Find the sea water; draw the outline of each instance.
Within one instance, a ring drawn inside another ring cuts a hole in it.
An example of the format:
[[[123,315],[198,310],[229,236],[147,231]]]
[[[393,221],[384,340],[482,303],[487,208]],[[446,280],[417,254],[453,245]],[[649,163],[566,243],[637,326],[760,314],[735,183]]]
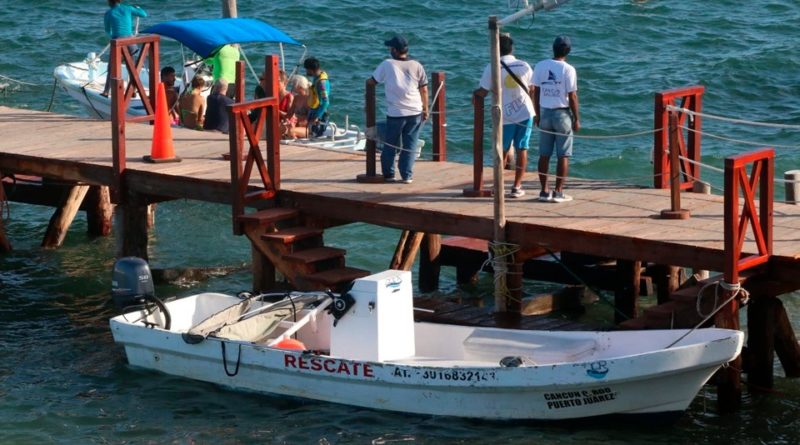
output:
[[[674,426],[653,428],[632,424],[566,426],[529,424],[524,422],[493,423],[382,412],[317,402],[239,393],[221,387],[129,368],[112,340],[106,321],[115,313],[109,302],[110,273],[115,253],[115,238],[88,238],[84,216],[79,215],[61,248],[47,251],[38,247],[53,209],[13,203],[5,225],[15,251],[0,257],[0,444],[74,443],[277,444],[380,444],[403,443],[446,444],[531,443],[600,444],[629,443],[794,444],[800,436],[800,383],[777,377],[775,391],[764,395],[746,392],[742,411],[733,415],[717,415],[713,388],[702,391],[686,414]],[[571,175],[646,185],[652,183],[653,93],[694,84],[705,85],[704,112],[734,119],[800,125],[800,3],[793,1],[681,1],[574,0],[555,10],[521,20],[503,29],[513,34],[516,56],[532,63],[549,56],[553,37],[567,33],[574,44],[568,61],[577,68],[583,130],[576,142]],[[384,1],[323,0],[265,1],[239,0],[239,16],[264,19],[307,45],[309,55],[319,58],[331,77],[333,120],[363,124],[363,83],[388,52],[382,42],[398,31],[409,39],[411,55],[421,61],[429,73],[443,70],[447,79],[448,159],[471,163],[471,94],[488,59],[488,16],[511,14],[507,1]],[[43,110],[52,102],[52,112],[86,115],[65,93],[53,92],[52,70],[57,64],[83,60],[88,52],[100,52],[107,42],[101,26],[106,1],[80,2],[0,0],[0,76],[0,84],[10,84],[0,95],[0,105]],[[249,262],[249,243],[232,235],[228,207],[188,201],[161,203],[149,241],[151,262],[157,267],[240,266]],[[725,156],[767,146],[776,146],[776,174],[800,166],[798,131],[704,119],[703,162],[720,169]],[[388,266],[399,231],[357,224],[326,231],[328,243],[348,249],[347,264],[377,271]],[[219,17],[221,10],[218,0],[139,1],[149,14],[139,28],[170,19]],[[206,290],[232,292],[249,288],[250,278],[245,270],[199,283],[158,287],[159,296],[184,295]],[[491,296],[492,281],[486,276],[473,288],[458,290],[452,271],[444,270],[441,294]],[[164,38],[161,64],[181,65],[180,46]],[[264,54],[275,49],[265,45],[244,45],[245,53],[258,71]],[[783,298],[795,326],[800,326],[800,305],[796,294]],[[718,194],[722,175],[707,167],[702,174]],[[303,51],[287,46],[287,71],[291,71]],[[610,310],[600,303],[588,310],[611,318]],[[526,291],[533,292],[543,285],[527,284]],[[430,125],[422,135],[430,140]]]

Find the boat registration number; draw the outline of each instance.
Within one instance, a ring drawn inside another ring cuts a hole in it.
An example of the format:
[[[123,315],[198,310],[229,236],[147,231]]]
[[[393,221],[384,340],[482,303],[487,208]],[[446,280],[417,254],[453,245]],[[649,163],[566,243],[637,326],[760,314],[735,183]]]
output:
[[[416,376],[426,380],[451,381],[475,382],[496,380],[495,372],[489,371],[447,370],[412,370],[400,368],[396,368],[393,374],[396,377],[411,378],[409,377]]]

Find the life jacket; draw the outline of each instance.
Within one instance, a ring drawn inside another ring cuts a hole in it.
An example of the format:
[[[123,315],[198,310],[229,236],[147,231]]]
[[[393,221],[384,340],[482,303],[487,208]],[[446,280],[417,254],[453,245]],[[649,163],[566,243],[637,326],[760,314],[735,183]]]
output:
[[[317,88],[321,81],[328,80],[328,76],[326,72],[322,71],[314,80],[313,84],[311,86],[308,97],[307,101],[309,109],[317,109],[320,105],[320,100],[318,90]]]

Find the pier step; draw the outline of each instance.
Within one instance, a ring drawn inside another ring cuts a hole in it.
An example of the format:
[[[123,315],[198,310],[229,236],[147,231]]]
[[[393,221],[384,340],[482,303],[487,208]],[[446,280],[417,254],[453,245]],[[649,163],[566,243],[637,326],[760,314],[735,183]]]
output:
[[[356,279],[369,275],[369,271],[346,266],[346,250],[324,245],[323,239],[324,233],[322,229],[304,225],[305,217],[293,209],[274,208],[243,215],[237,219],[246,226],[245,232],[255,248],[275,266],[297,290],[309,290],[340,289]]]
[[[296,209],[280,208],[270,208],[238,216],[237,220],[242,223],[247,224],[252,224],[260,226],[269,226],[278,222],[295,218],[300,214]]]

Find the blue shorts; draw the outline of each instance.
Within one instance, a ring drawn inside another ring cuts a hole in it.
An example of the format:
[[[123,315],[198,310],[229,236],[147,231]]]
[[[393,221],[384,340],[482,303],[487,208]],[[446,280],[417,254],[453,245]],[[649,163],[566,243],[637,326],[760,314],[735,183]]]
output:
[[[532,126],[533,122],[532,118],[530,118],[521,122],[505,124],[503,126],[503,150],[506,151],[510,149],[512,142],[516,150],[528,150],[530,138],[532,131]]]
[[[572,153],[573,138],[572,133],[572,117],[569,109],[553,109],[541,108],[539,122],[540,133],[539,154],[543,157],[551,157],[555,148],[558,157],[570,157]]]

